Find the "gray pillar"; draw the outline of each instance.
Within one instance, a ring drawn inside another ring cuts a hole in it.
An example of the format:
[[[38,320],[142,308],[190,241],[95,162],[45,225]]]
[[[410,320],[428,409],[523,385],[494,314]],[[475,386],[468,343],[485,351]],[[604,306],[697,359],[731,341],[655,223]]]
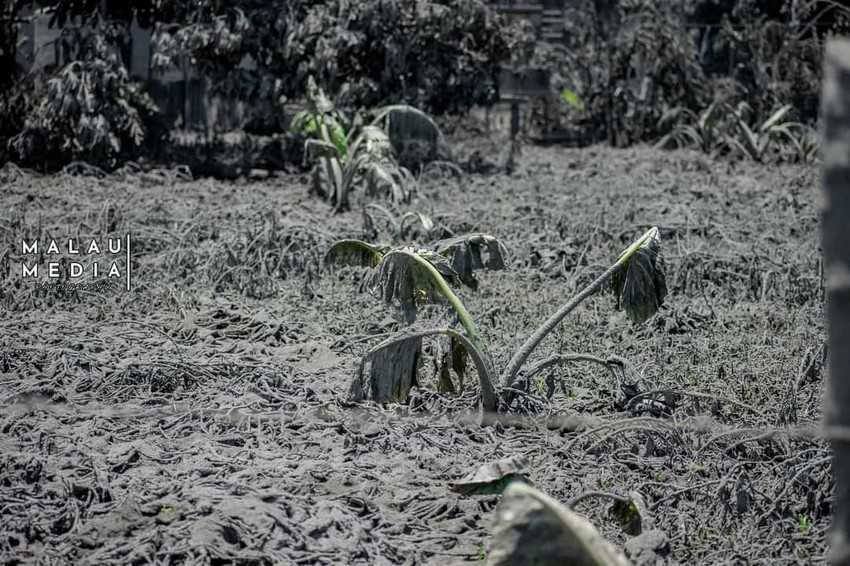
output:
[[[828,374],[824,402],[824,419],[834,452],[833,467],[835,482],[834,514],[830,542],[830,564],[850,564],[850,40],[830,40],[825,51],[824,76],[821,104],[821,131],[823,166],[822,242],[824,258],[829,346]]]

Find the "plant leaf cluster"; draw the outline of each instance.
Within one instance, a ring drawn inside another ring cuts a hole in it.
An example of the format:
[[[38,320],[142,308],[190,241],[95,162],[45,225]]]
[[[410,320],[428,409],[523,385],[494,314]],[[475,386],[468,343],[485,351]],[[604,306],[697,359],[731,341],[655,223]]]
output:
[[[365,287],[375,296],[400,307],[408,324],[414,322],[418,309],[427,304],[447,302],[454,310],[467,335],[463,336],[450,328],[429,329],[412,335],[421,337],[436,335],[450,336],[448,349],[441,348],[435,359],[437,386],[440,391],[456,392],[449,372],[454,371],[462,390],[469,355],[473,358],[478,371],[483,405],[486,410],[496,410],[498,401],[492,384],[495,377],[485,346],[466,307],[452,289],[462,284],[473,286],[478,285],[472,275],[476,269],[504,269],[506,249],[497,239],[483,234],[472,234],[435,243],[435,251],[410,247],[390,248],[354,240],[344,240],[333,245],[328,252],[328,262],[372,266],[365,280]],[[501,387],[511,390],[521,367],[546,336],[584,300],[607,283],[613,288],[618,308],[624,308],[633,322],[642,323],[657,312],[667,294],[665,269],[658,228],[651,228],[623,252],[615,263],[560,308],[533,333],[513,356],[501,376]],[[360,370],[355,378],[358,384],[352,388],[359,394],[369,389],[386,389],[387,385],[364,382],[364,371]],[[373,365],[369,379],[397,381],[403,377],[391,376]],[[393,338],[372,349],[365,359],[373,358],[394,344]],[[556,361],[586,360],[589,356],[562,356]],[[405,331],[398,340],[407,342],[412,334]],[[634,387],[631,381],[619,385]],[[411,384],[411,380],[404,378],[403,384]],[[460,352],[462,346],[467,355]]]
[[[432,119],[419,110],[405,105],[395,105],[377,110],[375,118],[368,124],[357,126],[344,119],[311,75],[307,82],[307,108],[295,116],[290,127],[293,132],[310,136],[305,142],[305,154],[315,161],[313,190],[333,204],[337,210],[349,209],[348,195],[355,186],[363,186],[367,196],[385,198],[394,203],[408,203],[418,184],[412,173],[398,162],[395,147],[414,140],[422,140],[436,149],[443,138],[438,126]]]
[[[486,234],[479,233],[456,237],[440,241],[435,244],[437,253],[447,258],[451,266],[461,281],[470,288],[477,289],[478,282],[473,273],[477,270],[486,269],[492,271],[503,270],[506,265],[505,261],[508,254],[507,249],[500,240]]]
[[[698,114],[686,108],[679,107],[668,110],[659,122],[659,129],[669,131],[655,143],[659,148],[695,148],[709,154],[731,154],[761,162],[770,161],[793,161],[808,162],[814,159],[817,151],[817,138],[813,129],[801,123],[784,119],[794,110],[789,103],[775,110],[764,120],[758,121],[753,118],[755,112],[749,104],[741,101],[735,108],[726,103],[714,102]]]

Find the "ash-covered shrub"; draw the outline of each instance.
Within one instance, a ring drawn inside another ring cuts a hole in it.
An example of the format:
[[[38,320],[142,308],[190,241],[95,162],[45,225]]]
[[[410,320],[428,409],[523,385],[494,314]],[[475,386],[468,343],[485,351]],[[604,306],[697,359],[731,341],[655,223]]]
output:
[[[50,169],[74,161],[84,161],[101,167],[112,168],[121,161],[136,157],[149,141],[154,142],[164,136],[165,131],[157,120],[159,111],[149,96],[138,86],[131,81],[117,54],[109,48],[106,34],[96,29],[82,39],[81,58],[70,62],[42,80],[34,80],[21,130],[7,144],[13,159],[21,163],[41,169]]]

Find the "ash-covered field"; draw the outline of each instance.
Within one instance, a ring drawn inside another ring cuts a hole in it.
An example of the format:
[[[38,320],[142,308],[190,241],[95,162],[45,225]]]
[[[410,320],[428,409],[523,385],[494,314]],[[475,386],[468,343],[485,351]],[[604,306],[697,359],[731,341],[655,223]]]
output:
[[[659,226],[667,262],[669,296],[659,315],[636,328],[603,292],[586,301],[549,337],[533,359],[560,352],[622,357],[666,398],[670,414],[648,414],[618,405],[618,387],[604,367],[580,363],[550,369],[516,400],[508,422],[481,422],[475,384],[456,396],[436,393],[424,366],[421,387],[406,406],[344,403],[361,354],[403,326],[397,311],[360,290],[360,268],[329,269],[322,260],[332,241],[362,236],[362,193],[354,194],[353,212],[335,215],[310,192],[307,175],[286,175],[259,181],[192,180],[179,171],[124,169],[105,177],[65,174],[38,176],[7,165],[0,173],[0,298],[0,561],[9,564],[474,564],[486,561],[498,495],[462,496],[446,485],[495,459],[526,455],[534,486],[564,503],[588,491],[642,494],[650,512],[642,527],[664,531],[670,542],[657,553],[631,556],[634,562],[788,564],[824,562],[832,503],[829,448],[813,429],[820,419],[825,337],[817,207],[818,177],[815,166],[759,166],[711,160],[695,152],[524,147],[514,174],[427,175],[410,209],[433,217],[437,236],[479,231],[502,238],[511,255],[506,272],[481,274],[479,291],[460,290],[498,369],[543,319],[614,261],[621,250],[650,226]],[[133,288],[102,291],[37,289],[15,270],[22,238],[131,232]],[[630,538],[609,515],[610,500],[590,497],[575,507],[620,547]],[[375,217],[378,240],[391,241],[391,222]],[[432,308],[420,323],[443,318],[445,310]]]

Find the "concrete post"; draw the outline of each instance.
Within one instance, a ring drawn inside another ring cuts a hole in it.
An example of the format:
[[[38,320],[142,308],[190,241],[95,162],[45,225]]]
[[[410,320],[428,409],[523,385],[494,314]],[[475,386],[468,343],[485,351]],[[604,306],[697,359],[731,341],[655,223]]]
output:
[[[824,80],[821,101],[821,131],[823,166],[822,243],[823,249],[829,343],[829,358],[824,410],[825,426],[834,451],[833,470],[835,481],[835,494],[829,560],[831,564],[850,564],[850,40],[830,40],[825,49]]]

